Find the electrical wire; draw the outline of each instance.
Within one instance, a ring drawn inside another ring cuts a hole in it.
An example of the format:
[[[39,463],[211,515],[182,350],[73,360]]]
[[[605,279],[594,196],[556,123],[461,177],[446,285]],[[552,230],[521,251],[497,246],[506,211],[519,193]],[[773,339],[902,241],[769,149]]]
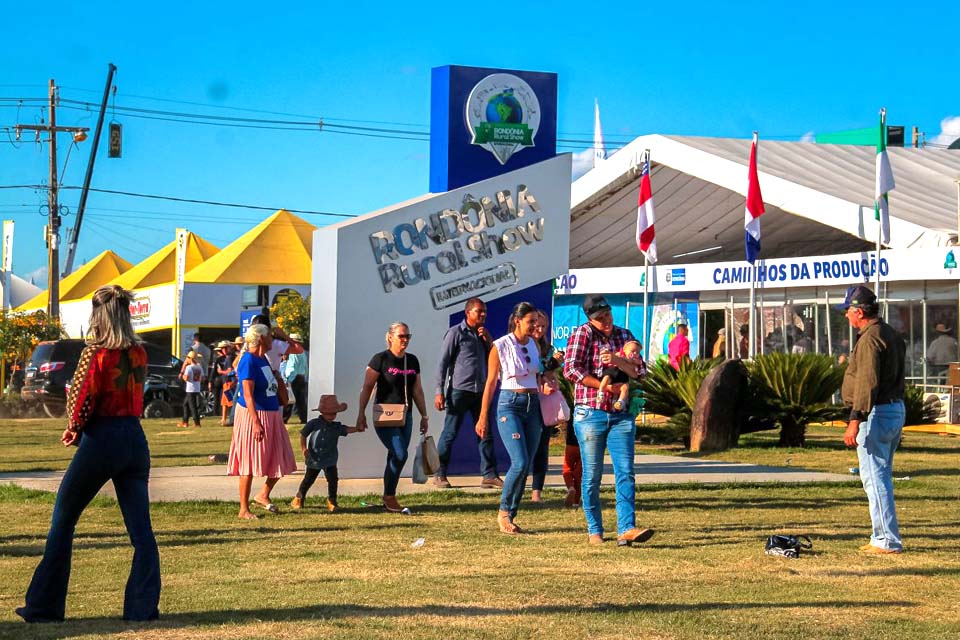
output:
[[[94,192],[143,198],[215,206],[256,210],[273,211],[284,209],[289,212],[310,215],[318,215],[347,218],[354,218],[357,214],[351,214],[332,212],[293,209],[281,207],[272,207],[223,202],[217,201],[185,198],[152,194],[148,194],[100,188],[90,187],[89,191]],[[60,190],[78,190],[82,187],[74,186],[61,186]]]

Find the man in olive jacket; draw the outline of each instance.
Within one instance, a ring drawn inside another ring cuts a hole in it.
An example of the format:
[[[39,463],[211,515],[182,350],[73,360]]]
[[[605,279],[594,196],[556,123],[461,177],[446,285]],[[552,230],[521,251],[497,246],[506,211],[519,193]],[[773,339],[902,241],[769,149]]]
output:
[[[872,528],[871,542],[860,547],[861,552],[871,554],[899,554],[903,550],[895,507],[892,474],[893,456],[900,440],[905,417],[904,403],[905,343],[896,331],[878,317],[877,298],[869,288],[861,285],[849,288],[845,301],[840,307],[845,310],[848,323],[859,332],[843,381],[842,394],[844,404],[851,410],[843,440],[848,447],[857,447],[861,480],[868,499]]]

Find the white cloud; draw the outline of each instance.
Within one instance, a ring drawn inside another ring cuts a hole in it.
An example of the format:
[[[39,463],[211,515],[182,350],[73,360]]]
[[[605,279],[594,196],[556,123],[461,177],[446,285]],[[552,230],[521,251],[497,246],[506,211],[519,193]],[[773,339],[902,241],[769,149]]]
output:
[[[800,137],[800,142],[807,143],[815,143],[815,134],[813,131],[809,131]]]
[[[32,282],[37,286],[44,288],[46,287],[48,270],[46,266],[43,266],[22,275],[21,277],[28,282]]]
[[[594,150],[592,147],[579,152],[573,153],[572,160],[572,180],[576,180],[594,167]]]
[[[941,132],[927,142],[946,146],[952,143],[960,137],[960,116],[949,116],[940,121],[941,128]]]

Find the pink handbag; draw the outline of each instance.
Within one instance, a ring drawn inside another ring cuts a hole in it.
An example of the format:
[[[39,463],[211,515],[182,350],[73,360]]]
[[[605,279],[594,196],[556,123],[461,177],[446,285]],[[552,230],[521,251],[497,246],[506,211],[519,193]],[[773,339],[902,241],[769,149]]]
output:
[[[544,425],[550,427],[558,425],[561,422],[568,422],[570,419],[570,410],[565,399],[563,394],[554,383],[545,383],[538,392],[538,396],[540,404],[542,417]],[[544,393],[543,388],[552,388],[552,392],[548,394]]]

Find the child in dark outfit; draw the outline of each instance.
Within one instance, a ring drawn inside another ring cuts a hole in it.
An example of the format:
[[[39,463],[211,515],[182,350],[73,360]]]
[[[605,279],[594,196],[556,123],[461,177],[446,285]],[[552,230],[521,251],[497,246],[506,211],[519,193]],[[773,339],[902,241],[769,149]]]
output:
[[[347,404],[338,402],[336,395],[321,395],[319,406],[313,410],[319,412],[321,416],[309,420],[300,432],[300,443],[306,468],[304,477],[296,495],[291,503],[291,509],[298,510],[302,508],[308,490],[312,486],[322,470],[327,482],[328,497],[326,504],[329,511],[334,512],[337,507],[338,471],[337,472],[338,442],[340,437],[363,430],[359,428],[346,426],[335,420],[337,413],[347,410]]]

